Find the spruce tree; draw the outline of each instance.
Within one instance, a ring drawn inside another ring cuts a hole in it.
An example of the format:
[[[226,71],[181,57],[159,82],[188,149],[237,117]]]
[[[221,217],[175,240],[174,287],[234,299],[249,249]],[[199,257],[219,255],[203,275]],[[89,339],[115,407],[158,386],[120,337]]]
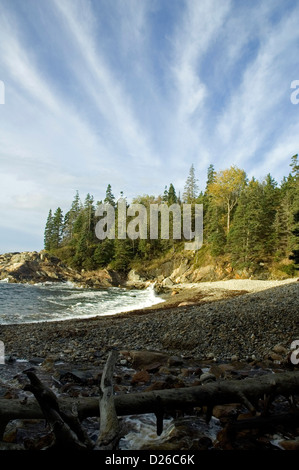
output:
[[[78,191],[77,190],[70,209],[65,215],[64,219],[63,236],[63,240],[64,244],[69,243],[71,242],[74,236],[74,227],[77,217],[79,216],[80,210],[82,207]]]
[[[235,213],[234,220],[228,238],[228,245],[232,258],[233,263],[240,266],[242,264],[247,267],[252,266],[263,260],[264,254],[264,221],[263,198],[264,194],[263,185],[253,178],[242,192],[239,198],[238,205]]]
[[[117,270],[118,271],[124,272],[128,271],[130,265],[131,259],[132,261],[133,250],[132,243],[130,239],[126,238],[127,239],[116,239],[115,242],[115,247],[114,260],[112,264],[113,269]]]
[[[294,261],[295,266],[298,270],[299,268],[299,209],[294,215],[294,222],[296,225],[292,232],[295,238],[294,247],[291,254],[289,258]]]
[[[175,189],[172,183],[170,183],[168,192],[167,199],[168,205],[171,205],[177,203],[177,198]]]
[[[164,189],[163,198],[162,196],[162,201],[166,203],[168,200],[168,193],[167,184]]]
[[[62,211],[60,207],[58,207],[55,212],[53,216],[52,223],[52,231],[50,243],[51,249],[57,249],[60,245],[62,240],[63,224],[63,215]]]
[[[112,192],[112,189],[111,184],[108,184],[106,191],[106,193],[104,201],[105,204],[111,204],[114,208],[116,204],[115,202],[115,198]]]
[[[197,183],[198,181],[195,175],[195,169],[193,164],[192,164],[184,187],[183,198],[183,202],[190,204],[194,203],[197,197],[198,193],[198,185]]]
[[[45,228],[44,235],[44,249],[48,251],[51,250],[51,244],[53,233],[53,218],[52,211],[50,208],[48,215]]]
[[[94,262],[96,267],[105,267],[114,259],[115,245],[115,240],[110,239],[106,238],[98,244],[98,245],[95,249],[93,257]]]

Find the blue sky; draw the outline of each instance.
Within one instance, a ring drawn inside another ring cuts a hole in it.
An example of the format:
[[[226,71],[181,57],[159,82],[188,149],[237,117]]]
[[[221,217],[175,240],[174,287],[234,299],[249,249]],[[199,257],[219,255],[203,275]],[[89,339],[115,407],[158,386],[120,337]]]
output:
[[[248,176],[263,179],[269,171],[278,182],[289,173],[291,157],[298,152],[299,120],[299,106],[291,103],[291,82],[299,79],[299,1],[290,0],[0,0],[0,79],[5,88],[5,104],[0,104],[0,252],[42,249],[44,225],[50,208],[68,210],[77,189],[83,200],[88,191],[98,200],[102,199],[109,182],[116,197],[123,191],[129,201],[136,195],[163,193],[165,185],[174,184],[177,192],[182,192],[191,164],[194,164],[200,188],[204,189],[209,163],[219,170],[235,165],[245,170]]]

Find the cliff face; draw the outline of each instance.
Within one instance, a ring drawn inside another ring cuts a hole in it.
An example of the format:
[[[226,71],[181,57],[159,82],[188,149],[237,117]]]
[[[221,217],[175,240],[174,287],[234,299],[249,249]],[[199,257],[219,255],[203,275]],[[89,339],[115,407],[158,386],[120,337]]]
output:
[[[246,272],[234,273],[230,264],[219,265],[215,264],[209,264],[198,268],[194,268],[188,259],[179,261],[177,260],[170,261],[163,263],[158,267],[154,269],[143,269],[131,270],[128,275],[128,279],[127,284],[133,286],[141,286],[150,280],[156,282],[156,287],[159,286],[169,288],[177,284],[184,283],[190,283],[216,281],[235,278],[247,278],[251,275]]]
[[[117,274],[106,270],[102,270],[91,273],[79,273],[75,270],[65,265],[59,258],[55,257],[44,251],[39,252],[8,253],[0,255],[0,280],[6,280],[12,283],[21,283],[26,282],[30,283],[49,282],[64,282],[69,281],[83,286],[96,287],[106,287],[118,285],[122,282]]]
[[[201,266],[195,265],[191,257],[174,257],[164,262],[162,261],[154,267],[150,265],[148,267],[144,266],[140,266],[129,272],[127,283],[129,286],[142,287],[147,285],[149,281],[155,281],[156,290],[166,288],[171,288],[178,284],[218,281],[233,279],[256,279],[260,280],[275,279],[284,279],[290,277],[285,273],[279,271],[275,272],[269,265],[258,266],[254,269],[234,269],[228,259],[205,259]]]

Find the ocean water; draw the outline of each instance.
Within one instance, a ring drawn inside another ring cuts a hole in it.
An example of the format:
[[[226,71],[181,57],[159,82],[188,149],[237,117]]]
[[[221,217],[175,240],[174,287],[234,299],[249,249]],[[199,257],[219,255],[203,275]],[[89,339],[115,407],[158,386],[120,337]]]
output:
[[[28,284],[11,284],[1,280],[0,285],[0,324],[5,324],[28,323],[46,321],[57,321],[80,318],[85,318],[104,315],[111,315],[122,312],[140,309],[159,303],[163,300],[154,293],[153,285],[143,290],[113,287],[97,290],[77,287],[70,282],[62,283],[44,283],[32,285]]]

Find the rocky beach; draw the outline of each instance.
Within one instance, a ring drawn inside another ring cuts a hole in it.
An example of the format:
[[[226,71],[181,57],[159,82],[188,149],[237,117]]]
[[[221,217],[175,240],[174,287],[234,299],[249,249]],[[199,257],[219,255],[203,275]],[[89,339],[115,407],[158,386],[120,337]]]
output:
[[[1,369],[1,395],[6,398],[24,398],[23,386],[29,381],[22,371],[33,367],[41,378],[59,393],[68,397],[93,396],[99,393],[97,384],[109,352],[113,349],[120,353],[115,373],[115,394],[186,387],[203,383],[207,373],[214,380],[242,379],[247,377],[297,369],[290,361],[291,343],[299,338],[299,284],[295,278],[280,281],[235,280],[179,285],[163,289],[164,302],[149,308],[105,317],[96,317],[86,320],[76,320],[0,326],[0,339],[5,343],[6,363]],[[233,445],[222,442],[219,433],[212,438],[201,422],[202,418],[197,416],[198,426],[194,436],[190,428],[193,418],[182,423],[182,418],[174,427],[170,438],[157,440],[145,437],[138,448],[178,449],[193,448],[250,448],[255,447],[282,449],[292,444],[272,445],[275,438],[274,431],[266,437],[262,434],[260,443],[256,445],[256,435],[246,435],[245,441]],[[213,410],[213,419],[217,420],[218,432],[229,417],[236,415],[239,404]],[[21,442],[24,432],[14,425],[6,438],[6,442]],[[279,434],[279,442],[290,441],[297,443],[297,430],[292,428],[288,434]],[[30,439],[26,433],[29,447],[42,445],[37,437]],[[280,409],[286,406],[279,401],[275,406]],[[178,427],[184,434],[178,438]]]
[[[104,317],[95,317],[88,320],[76,320],[0,326],[0,338],[5,343],[6,354],[20,358],[28,358],[36,356],[45,358],[50,355],[57,359],[96,362],[98,356],[112,348],[123,349],[146,349],[162,351],[172,354],[192,355],[202,359],[229,360],[233,357],[243,360],[253,357],[257,359],[271,359],[271,352],[276,345],[281,344],[287,351],[290,347],[291,342],[299,338],[299,322],[298,318],[299,296],[299,283],[295,280],[263,281],[235,280],[210,283],[194,284],[183,287],[179,285],[174,289],[164,292],[165,302],[145,309]]]

